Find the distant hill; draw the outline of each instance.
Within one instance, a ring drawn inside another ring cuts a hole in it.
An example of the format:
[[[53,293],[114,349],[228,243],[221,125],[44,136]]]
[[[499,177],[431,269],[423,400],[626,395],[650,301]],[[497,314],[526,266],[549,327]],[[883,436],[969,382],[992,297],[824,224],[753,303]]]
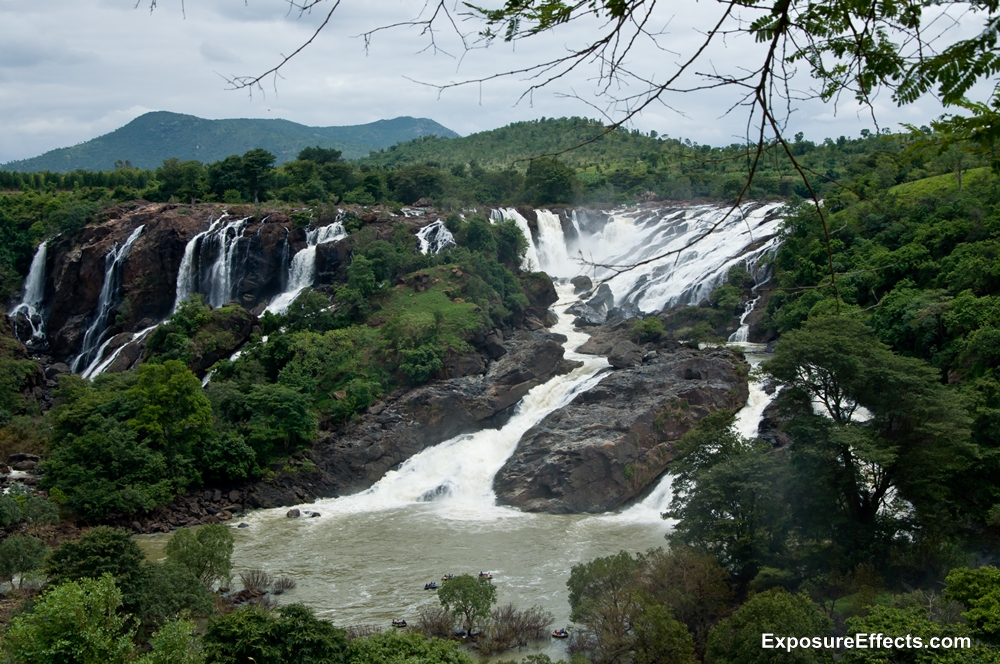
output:
[[[37,157],[6,163],[0,169],[25,172],[40,171],[67,172],[79,169],[93,170],[111,170],[116,160],[127,160],[139,168],[157,168],[164,159],[173,157],[209,163],[256,148],[263,148],[275,154],[279,164],[294,159],[301,149],[314,145],[341,150],[345,159],[356,159],[376,150],[419,137],[435,136],[457,138],[458,134],[430,119],[403,117],[361,125],[337,127],[310,127],[281,119],[242,119],[208,120],[188,115],[160,111],[145,114],[113,132],[71,147],[53,150]]]
[[[518,122],[496,129],[473,134],[465,137],[445,139],[431,136],[425,136],[381,150],[359,160],[363,164],[386,166],[400,166],[417,163],[437,163],[443,165],[467,164],[473,162],[484,168],[506,168],[511,166],[523,171],[527,165],[524,160],[574,147],[598,136],[606,129],[599,121],[576,117]],[[589,144],[558,156],[562,161],[575,166],[585,166],[636,161],[665,150],[664,141],[638,132],[621,129],[613,132]],[[680,145],[675,139],[668,143]]]

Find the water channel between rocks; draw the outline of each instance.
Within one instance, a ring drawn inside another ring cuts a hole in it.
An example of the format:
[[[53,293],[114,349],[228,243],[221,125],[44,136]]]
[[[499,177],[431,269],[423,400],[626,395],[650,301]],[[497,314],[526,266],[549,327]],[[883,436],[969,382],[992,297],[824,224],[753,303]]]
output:
[[[288,519],[285,508],[256,511],[243,518],[251,527],[234,530],[236,572],[254,567],[295,578],[298,586],[280,598],[282,603],[301,602],[314,609],[320,616],[342,626],[365,624],[388,626],[393,618],[415,619],[421,606],[438,603],[435,593],[423,590],[424,583],[441,579],[442,574],[492,572],[500,603],[512,602],[521,607],[539,605],[554,615],[556,627],[569,624],[567,581],[572,565],[625,550],[633,553],[664,545],[671,524],[660,517],[671,499],[669,478],[663,478],[641,501],[619,513],[598,515],[528,514],[496,505],[492,487],[493,477],[513,451],[524,432],[550,412],[600,381],[607,360],[573,352],[588,336],[572,329],[571,317],[561,312],[574,299],[563,285],[560,302],[552,308],[562,315],[552,331],[568,336],[566,358],[583,361],[585,366],[533,389],[520,403],[516,413],[502,429],[460,436],[423,451],[388,474],[368,491],[337,499],[328,499],[300,507],[321,517]],[[768,397],[753,383],[748,404],[739,415],[735,426],[744,435],[753,435]],[[551,639],[518,653],[508,653],[504,659],[543,651],[555,660],[566,657],[565,642]],[[161,558],[166,535],[138,537],[150,557]],[[763,357],[748,354],[748,358],[755,366]]]

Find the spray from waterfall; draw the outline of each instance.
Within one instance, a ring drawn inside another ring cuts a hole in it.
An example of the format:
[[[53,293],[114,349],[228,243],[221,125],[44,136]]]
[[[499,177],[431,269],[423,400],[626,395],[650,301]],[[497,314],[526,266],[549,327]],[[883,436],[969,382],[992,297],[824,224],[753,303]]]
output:
[[[315,268],[317,247],[322,244],[339,241],[348,235],[340,222],[335,222],[327,226],[317,229],[307,231],[307,246],[294,255],[291,261],[284,292],[275,297],[267,306],[266,311],[273,313],[284,313],[304,289],[312,286],[315,280]]]
[[[24,292],[22,300],[9,311],[10,317],[17,322],[24,321],[30,329],[30,336],[25,342],[35,345],[45,344],[45,322],[42,312],[42,307],[44,302],[45,272],[47,257],[47,241],[43,241],[38,247],[31,263],[28,275],[24,285]]]
[[[80,354],[75,357],[71,365],[72,372],[76,372],[82,367],[87,367],[96,357],[100,357],[99,353],[95,354],[95,349],[107,347],[101,344],[103,337],[110,326],[110,315],[118,304],[118,297],[122,276],[122,265],[133,245],[144,229],[144,225],[139,225],[120,248],[117,241],[106,256],[104,281],[92,320],[84,335]]]

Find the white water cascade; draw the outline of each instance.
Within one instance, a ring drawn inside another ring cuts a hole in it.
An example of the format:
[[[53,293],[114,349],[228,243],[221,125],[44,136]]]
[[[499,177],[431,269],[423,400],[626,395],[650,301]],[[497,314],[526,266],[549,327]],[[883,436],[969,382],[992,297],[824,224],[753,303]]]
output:
[[[212,221],[208,229],[196,235],[187,243],[178,274],[174,309],[194,293],[200,293],[205,296],[205,302],[215,309],[232,300],[234,287],[238,282],[237,270],[239,241],[243,236],[250,217],[226,222],[229,214],[225,212],[217,219]]]
[[[781,204],[764,204],[745,213],[737,210],[730,214],[728,206],[713,205],[643,208],[616,211],[595,230],[583,230],[574,212],[572,223],[579,236],[567,242],[560,220],[550,212],[538,210],[538,244],[532,242],[526,220],[513,210],[504,210],[501,218],[515,218],[531,246],[524,262],[537,261],[538,268],[554,277],[570,278],[579,274],[587,274],[608,284],[615,296],[615,305],[633,304],[645,311],[656,311],[679,304],[697,304],[724,281],[730,268],[743,262],[754,277],[762,258],[776,247],[782,219],[776,214]],[[649,262],[619,273],[617,269],[635,265],[644,261]]]
[[[9,311],[10,318],[22,318],[30,327],[31,332],[30,339],[26,340],[29,344],[45,343],[45,322],[42,312],[42,306],[44,302],[45,272],[47,257],[47,240],[39,244],[30,266],[24,286],[24,292],[22,300]]]
[[[442,220],[439,219],[421,228],[417,233],[417,238],[419,242],[419,249],[422,254],[426,254],[430,253],[435,254],[439,253],[446,248],[456,246],[456,242],[454,236],[447,228]]]
[[[348,235],[340,222],[335,222],[327,226],[317,229],[307,231],[307,246],[294,255],[291,261],[285,291],[274,298],[266,307],[266,311],[273,313],[284,313],[304,289],[312,286],[315,279],[315,266],[317,246],[327,243],[339,241]]]
[[[139,225],[121,246],[116,242],[106,256],[104,280],[95,311],[91,322],[84,335],[80,354],[75,357],[71,365],[71,370],[75,373],[82,367],[87,368],[95,358],[100,358],[100,353],[94,354],[99,347],[103,348],[102,343],[103,336],[109,327],[110,314],[117,304],[118,292],[120,288],[122,276],[121,272],[122,264],[132,247],[143,231],[145,225]]]
[[[110,354],[105,357],[106,350],[110,343],[114,341],[116,337],[112,337],[105,341],[95,354],[94,359],[91,363],[81,374],[82,378],[90,379],[101,374],[110,367],[128,345],[142,340],[159,325],[156,324],[133,334],[129,340],[123,342]]]

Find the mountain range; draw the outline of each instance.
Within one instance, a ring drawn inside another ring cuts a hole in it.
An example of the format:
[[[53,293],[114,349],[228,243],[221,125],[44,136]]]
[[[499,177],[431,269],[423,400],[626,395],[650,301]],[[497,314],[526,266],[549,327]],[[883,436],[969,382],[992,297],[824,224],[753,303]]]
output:
[[[158,167],[164,160],[172,157],[209,163],[256,148],[263,148],[274,154],[278,164],[293,160],[304,147],[318,146],[340,150],[346,159],[360,158],[374,151],[422,137],[459,138],[457,133],[432,120],[424,118],[402,117],[353,126],[312,127],[280,119],[235,119],[211,120],[164,111],[145,113],[117,130],[71,147],[55,149],[36,157],[7,163],[0,167],[4,170],[28,172],[48,171],[67,172],[82,169],[96,171],[113,169],[115,161],[130,161],[135,167],[149,169]]]

